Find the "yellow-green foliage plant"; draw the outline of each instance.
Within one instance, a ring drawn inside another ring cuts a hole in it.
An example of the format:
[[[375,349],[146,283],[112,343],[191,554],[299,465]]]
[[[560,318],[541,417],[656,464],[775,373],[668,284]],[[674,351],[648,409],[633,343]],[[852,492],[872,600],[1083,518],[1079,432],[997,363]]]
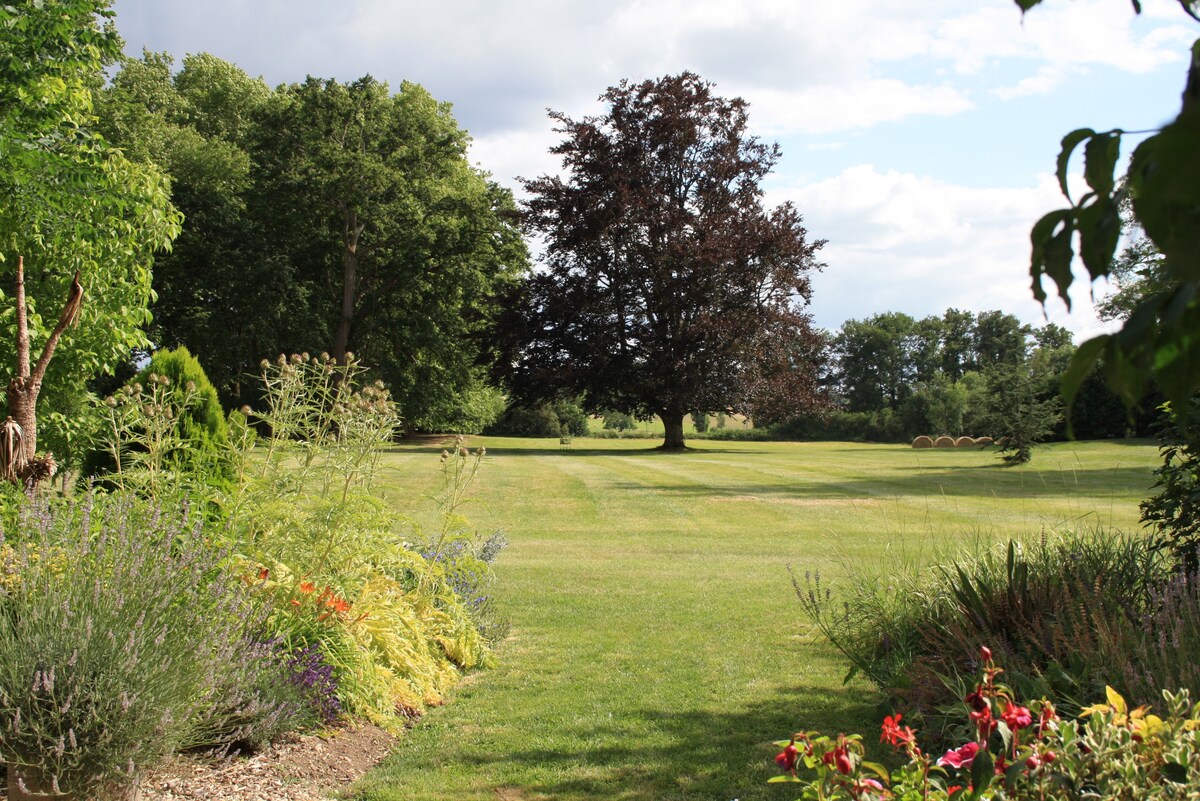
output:
[[[247,576],[276,599],[275,622],[285,640],[295,646],[319,643],[336,669],[341,701],[348,711],[394,727],[442,700],[465,670],[484,664],[488,648],[436,551],[421,553],[408,547],[403,536],[406,526],[390,504],[372,493],[382,450],[398,433],[399,419],[387,391],[379,384],[361,386],[362,368],[352,359],[342,366],[327,357],[304,354],[262,363],[266,408],[261,413],[245,409],[232,420],[233,440],[243,446],[236,470],[242,480],[232,502],[233,523]],[[448,484],[448,499],[441,504],[444,542],[457,542],[466,523],[454,513],[470,481],[462,472]],[[256,422],[266,434],[256,440],[249,425]]]

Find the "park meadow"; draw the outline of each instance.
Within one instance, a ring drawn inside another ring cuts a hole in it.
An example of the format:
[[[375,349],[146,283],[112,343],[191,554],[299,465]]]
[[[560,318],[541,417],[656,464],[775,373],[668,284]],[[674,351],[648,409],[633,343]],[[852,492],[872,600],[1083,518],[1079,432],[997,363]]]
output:
[[[465,683],[448,706],[431,711],[396,753],[359,786],[367,799],[755,799],[780,798],[780,789],[767,785],[774,740],[794,730],[873,731],[881,697],[862,677],[843,684],[848,664],[815,629],[800,607],[790,574],[818,573],[836,590],[839,579],[864,570],[886,582],[891,574],[925,570],[962,552],[1086,529],[1138,529],[1137,505],[1153,481],[1158,451],[1145,440],[1046,444],[1029,466],[1005,468],[992,450],[915,450],[905,445],[858,443],[774,443],[694,441],[686,453],[662,453],[646,440],[575,439],[567,451],[555,440],[483,438],[469,444],[486,446],[487,456],[466,512],[481,530],[503,529],[510,542],[497,564],[496,604],[513,628],[498,650],[499,666]],[[427,465],[439,448],[428,444],[395,447],[386,455],[386,483],[400,498],[433,488]]]

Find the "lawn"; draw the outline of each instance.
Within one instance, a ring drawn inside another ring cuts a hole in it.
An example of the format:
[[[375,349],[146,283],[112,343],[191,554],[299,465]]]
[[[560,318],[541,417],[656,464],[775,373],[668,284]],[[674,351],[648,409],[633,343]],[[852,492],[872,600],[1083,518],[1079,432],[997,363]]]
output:
[[[497,562],[496,604],[514,626],[494,669],[470,676],[450,704],[427,715],[404,739],[395,753],[357,787],[360,797],[377,801],[585,799],[792,801],[788,788],[763,784],[773,774],[771,741],[798,728],[874,732],[879,700],[864,682],[841,683],[848,665],[803,621],[787,571],[819,571],[827,583],[851,569],[926,564],[957,549],[1069,527],[1104,525],[1133,530],[1158,457],[1150,443],[1064,443],[1037,449],[1032,465],[1004,469],[992,452],[917,450],[903,446],[835,443],[740,443],[695,441],[693,450],[676,455],[655,452],[651,441],[580,440],[563,452],[556,441],[474,438],[489,450],[467,513],[482,531],[504,530],[511,544]],[[419,506],[437,482],[437,447],[413,445],[389,453],[389,479],[397,504]]]

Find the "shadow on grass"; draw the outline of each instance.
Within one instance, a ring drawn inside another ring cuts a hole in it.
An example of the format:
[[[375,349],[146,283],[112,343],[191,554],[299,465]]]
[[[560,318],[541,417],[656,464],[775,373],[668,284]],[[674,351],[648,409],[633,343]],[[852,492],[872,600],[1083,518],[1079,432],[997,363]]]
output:
[[[514,737],[514,749],[462,749],[455,752],[439,752],[436,759],[410,760],[403,746],[361,786],[363,799],[401,798],[405,781],[416,771],[459,772],[454,763],[468,763],[475,778],[490,784],[485,791],[500,799],[554,799],[564,801],[699,801],[778,799],[778,792],[765,781],[778,773],[772,761],[778,749],[770,743],[801,729],[833,733],[863,731],[869,746],[876,726],[876,697],[857,689],[797,685],[745,707],[718,711],[700,710],[673,711],[649,705],[598,725],[586,720],[560,726],[550,739],[540,732]],[[477,781],[473,798],[485,797]],[[547,742],[551,744],[521,747],[522,742]]]
[[[1016,471],[1000,466],[972,466],[957,468],[896,468],[897,474],[868,479],[851,478],[828,481],[797,481],[793,483],[763,483],[745,482],[685,484],[654,481],[649,474],[644,481],[616,480],[611,485],[613,490],[652,492],[663,495],[701,500],[707,498],[764,499],[779,502],[800,502],[818,500],[859,500],[867,498],[948,496],[1010,498],[1074,495],[1103,497],[1111,493],[1144,492],[1150,489],[1155,479],[1150,468],[1107,468],[1071,471]]]

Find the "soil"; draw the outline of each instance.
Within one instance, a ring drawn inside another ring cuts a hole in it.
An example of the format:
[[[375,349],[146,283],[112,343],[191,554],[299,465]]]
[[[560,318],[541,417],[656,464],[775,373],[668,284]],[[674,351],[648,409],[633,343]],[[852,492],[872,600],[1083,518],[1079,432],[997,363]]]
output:
[[[259,754],[212,763],[177,758],[143,782],[142,801],[183,801],[187,799],[203,799],[207,801],[318,801],[336,796],[363,775],[389,752],[395,741],[394,736],[373,725],[361,723],[352,728],[340,729],[321,735],[302,736],[270,746]]]
[[[193,799],[208,801],[319,801],[338,796],[388,754],[397,739],[382,729],[365,722],[318,735],[301,736],[279,742],[254,755],[215,762],[177,757],[145,778],[141,787],[141,801],[189,801]],[[0,800],[7,797],[0,781]]]

